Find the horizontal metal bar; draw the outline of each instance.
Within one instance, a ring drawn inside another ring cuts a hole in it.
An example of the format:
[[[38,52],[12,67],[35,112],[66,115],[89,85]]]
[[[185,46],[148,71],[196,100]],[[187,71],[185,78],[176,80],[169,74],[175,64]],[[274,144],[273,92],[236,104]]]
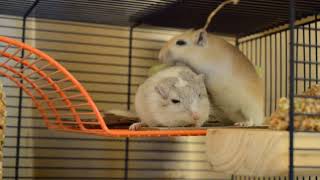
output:
[[[320,62],[313,62],[307,59],[304,61],[300,61],[302,60],[296,61],[294,61],[295,63],[309,65],[319,65],[320,63]]]
[[[51,101],[53,101],[66,100],[70,99],[68,100],[80,97],[83,97],[83,94],[78,94],[74,95],[66,97],[61,97],[53,99],[48,99]]]
[[[48,83],[38,85],[38,88],[42,89],[43,88],[55,85],[56,84],[65,83],[63,82],[68,82],[69,78],[67,77],[62,79],[61,79],[57,81],[51,82],[46,82]]]
[[[73,167],[65,166],[67,167],[61,166],[21,166],[18,168],[23,169],[52,169],[71,170],[84,170],[88,171],[93,170],[124,170],[124,168],[108,167]],[[160,168],[148,168],[143,167],[139,168],[128,168],[128,170],[139,171],[181,171],[200,172],[210,172],[210,169],[200,169],[182,168],[166,168],[168,167]],[[4,168],[11,168],[15,166],[13,166],[4,166]]]
[[[320,81],[314,78],[309,79],[311,78],[306,78],[298,77],[293,79],[296,79],[294,80],[305,81],[310,81],[317,82]]]
[[[98,34],[87,32],[72,32],[59,30],[47,29],[41,29],[41,27],[37,28],[26,28],[26,30],[31,31],[39,32],[58,33],[68,35],[76,35],[91,36],[96,37],[111,38],[115,38],[121,40],[125,40],[129,38],[127,37],[120,36],[108,34]],[[141,41],[154,42],[163,43],[167,41],[165,40],[160,40],[141,37],[134,37],[133,40],[136,41]],[[68,25],[69,26],[84,27],[86,28],[91,26],[89,25],[82,25],[84,26],[79,25],[75,25],[58,22],[53,22],[55,23],[48,21],[44,21],[44,23],[48,23],[53,25],[58,24]],[[0,25],[0,27],[15,29],[21,29],[20,27]],[[36,40],[45,40],[41,38],[35,38],[27,37],[26,40],[31,40],[29,41]],[[109,29],[113,29],[119,31],[125,31],[127,30],[121,29],[117,29],[110,27],[107,28]],[[18,39],[22,38],[19,36],[6,36],[13,38]],[[37,20],[37,22],[43,22],[43,20]],[[102,27],[98,27],[92,26],[95,28],[100,28]],[[135,32],[139,32],[139,30],[135,30]],[[170,34],[165,34],[168,35],[172,35]],[[137,47],[133,47],[134,49]],[[159,34],[161,34],[160,31]]]
[[[66,179],[79,180],[89,180],[87,179],[94,180],[104,180],[108,179],[113,180],[123,180],[123,178],[118,178],[106,176],[102,177],[89,176],[87,177],[81,177],[73,176],[75,177],[63,176],[31,176],[19,176],[19,179],[28,179],[32,180],[36,179],[47,180],[58,180],[56,179],[62,180]],[[3,176],[3,178],[7,179],[11,178],[13,179],[16,177],[12,176]],[[153,180],[157,180],[159,179],[155,179]],[[131,179],[130,177],[129,179]],[[135,177],[134,179],[136,179]]]
[[[91,106],[87,103],[83,103],[81,104],[72,104],[69,106],[67,105],[59,106],[55,106],[56,109],[67,108],[69,108],[71,105],[71,107],[75,108],[85,106]],[[44,110],[51,110],[51,108],[44,108]]]
[[[294,166],[294,168],[307,169],[320,169],[320,166],[311,166],[297,165],[299,166]]]
[[[307,48],[311,48],[309,47],[315,48],[319,48],[320,46],[319,45],[311,44],[305,43],[307,44],[299,43],[294,43],[294,46],[297,46]]]
[[[100,161],[122,161],[126,159],[124,158],[114,158],[110,157],[106,158],[100,157],[67,157],[63,156],[59,157],[53,156],[55,157],[49,156],[20,156],[21,159],[37,159],[56,160],[85,160],[85,161],[89,160]],[[205,160],[198,160],[186,159],[188,160],[180,159],[163,159],[165,158],[157,159],[152,159],[148,158],[144,159],[134,158],[129,158],[130,162],[190,162],[205,163],[206,165],[207,161]],[[5,156],[5,159],[15,158],[15,156]]]
[[[320,151],[320,148],[294,148],[294,150],[301,151]]]
[[[70,116],[85,115],[97,115],[93,112],[78,112],[75,114],[63,114],[57,113],[58,115],[63,116]],[[56,116],[56,114],[49,114],[46,116]],[[82,123],[84,124],[88,124],[85,122],[84,123],[82,119]],[[73,107],[72,105],[71,107]]]
[[[56,124],[71,125],[80,125],[79,123],[71,120],[67,121],[69,120],[62,120],[54,123],[56,123]],[[85,122],[81,121],[81,124],[88,125],[100,125],[99,122],[95,121],[89,122]]]
[[[320,99],[320,96],[316,96],[304,95],[294,95],[294,97],[301,98],[305,98],[316,99]]]
[[[303,113],[298,112],[294,113],[294,115],[299,116],[310,116],[311,117],[316,116],[320,116],[320,113]]]

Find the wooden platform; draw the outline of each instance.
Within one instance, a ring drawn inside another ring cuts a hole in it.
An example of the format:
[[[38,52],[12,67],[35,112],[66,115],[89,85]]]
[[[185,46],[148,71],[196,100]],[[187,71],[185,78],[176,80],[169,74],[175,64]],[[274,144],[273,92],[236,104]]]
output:
[[[218,174],[224,174],[228,177],[233,174],[236,175],[259,176],[284,176],[288,174],[289,150],[289,131],[278,131],[266,129],[227,128],[209,128],[206,138],[206,151],[208,159],[212,166],[212,171]],[[296,168],[295,169],[296,175],[320,175],[320,168],[315,168],[315,167],[320,165],[320,133],[298,132],[295,135],[295,160],[294,160]],[[313,166],[314,168],[302,168],[303,166]],[[301,151],[302,148],[309,149],[306,151]]]

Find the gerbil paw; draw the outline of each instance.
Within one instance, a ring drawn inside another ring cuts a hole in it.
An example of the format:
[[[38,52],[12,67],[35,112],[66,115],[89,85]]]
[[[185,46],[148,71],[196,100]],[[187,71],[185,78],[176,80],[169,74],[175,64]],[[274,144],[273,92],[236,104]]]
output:
[[[251,121],[245,121],[241,122],[238,122],[234,124],[235,126],[246,127],[254,126],[254,123]]]
[[[129,130],[134,131],[141,129],[144,125],[143,123],[139,122],[137,123],[133,123],[135,124],[130,125]]]

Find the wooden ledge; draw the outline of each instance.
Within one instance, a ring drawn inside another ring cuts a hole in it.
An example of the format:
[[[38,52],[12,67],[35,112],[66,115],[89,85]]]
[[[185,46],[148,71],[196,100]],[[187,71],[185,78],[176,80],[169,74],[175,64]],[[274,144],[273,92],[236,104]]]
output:
[[[226,175],[226,177],[230,177],[232,175],[261,176],[284,176],[288,174],[289,158],[289,131],[278,131],[266,129],[246,128],[209,128],[206,137],[206,152],[209,161],[212,167],[212,171],[217,173]],[[304,168],[301,166],[320,166],[320,133],[298,132],[295,135],[295,148],[301,150],[295,150],[295,156],[294,165],[298,167],[295,170],[296,175],[320,175],[320,168]],[[302,151],[302,149],[309,149],[306,151]]]

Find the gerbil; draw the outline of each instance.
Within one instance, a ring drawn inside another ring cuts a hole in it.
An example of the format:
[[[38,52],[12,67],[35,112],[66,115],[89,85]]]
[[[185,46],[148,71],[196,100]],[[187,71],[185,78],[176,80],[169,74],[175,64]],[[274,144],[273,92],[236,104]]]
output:
[[[169,40],[160,51],[159,56],[160,61],[167,64],[184,63],[194,70],[195,72],[204,74],[206,78],[205,83],[208,90],[208,93],[215,102],[216,105],[222,109],[226,117],[233,121],[236,124],[245,126],[258,125],[262,125],[264,117],[264,99],[263,84],[261,79],[255,69],[246,56],[241,53],[238,49],[223,39],[207,32],[205,28],[195,30],[190,30]],[[215,14],[217,10],[208,17],[211,18]],[[234,1],[227,1],[224,3],[232,2]],[[209,21],[207,21],[206,27],[207,27]]]
[[[135,109],[138,116],[141,121],[130,126],[129,130],[136,130],[143,126],[156,127],[176,127],[191,126],[200,127],[209,117],[210,105],[204,81],[203,75],[198,75],[185,66],[172,66],[158,72],[149,78],[142,84],[138,87],[135,98]]]

